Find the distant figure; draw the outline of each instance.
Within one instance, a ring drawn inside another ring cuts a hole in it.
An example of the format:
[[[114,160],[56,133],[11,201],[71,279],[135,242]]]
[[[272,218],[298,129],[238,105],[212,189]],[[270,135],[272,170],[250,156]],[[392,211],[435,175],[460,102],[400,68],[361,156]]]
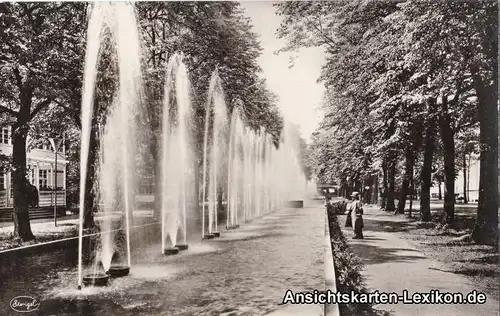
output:
[[[37,186],[35,186],[28,182],[27,184],[28,194],[28,205],[33,208],[38,207],[39,203],[39,193],[36,187]]]
[[[359,194],[358,192],[354,192],[352,196],[354,200],[353,201],[350,208],[351,212],[353,211],[355,215],[354,226],[354,235],[353,239],[363,239],[363,233],[362,231],[364,227],[363,218],[363,212],[364,214],[363,206],[362,202],[359,199]]]
[[[332,212],[333,205],[332,205],[330,196],[325,195],[325,204],[327,211],[328,212]]]
[[[325,197],[325,201],[327,198],[327,200],[331,200],[331,196],[329,191],[330,190],[327,189],[323,190],[323,192]]]
[[[352,201],[347,208],[347,215],[345,223],[345,227],[353,227],[352,224],[352,219],[353,203],[355,202],[354,195],[358,192],[354,192],[351,196],[351,201]]]

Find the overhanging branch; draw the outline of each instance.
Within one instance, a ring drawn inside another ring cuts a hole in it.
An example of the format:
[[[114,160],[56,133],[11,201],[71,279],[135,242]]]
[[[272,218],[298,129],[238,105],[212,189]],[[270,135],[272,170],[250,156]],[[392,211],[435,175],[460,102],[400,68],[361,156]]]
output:
[[[81,130],[81,120],[78,112],[74,109],[70,107],[65,105],[57,100],[53,100],[54,103],[58,106],[64,109],[70,116],[79,129]]]
[[[2,105],[0,105],[0,113],[6,113],[16,118],[18,117],[18,112],[9,108],[6,107]]]
[[[43,101],[36,105],[34,109],[30,114],[30,120],[34,118],[38,113],[39,112],[44,108],[48,106],[54,100],[50,98]]]
[[[18,87],[19,91],[22,91],[23,85],[22,78],[20,74],[19,68],[18,67],[14,67],[13,70],[16,81],[16,83]]]

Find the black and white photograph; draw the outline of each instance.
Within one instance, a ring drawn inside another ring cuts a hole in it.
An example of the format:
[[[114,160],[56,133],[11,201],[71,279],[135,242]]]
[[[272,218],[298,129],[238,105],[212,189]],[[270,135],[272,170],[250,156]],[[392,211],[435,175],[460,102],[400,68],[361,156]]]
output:
[[[500,316],[499,213],[499,187],[498,0],[162,1],[0,1],[0,316],[435,316]]]

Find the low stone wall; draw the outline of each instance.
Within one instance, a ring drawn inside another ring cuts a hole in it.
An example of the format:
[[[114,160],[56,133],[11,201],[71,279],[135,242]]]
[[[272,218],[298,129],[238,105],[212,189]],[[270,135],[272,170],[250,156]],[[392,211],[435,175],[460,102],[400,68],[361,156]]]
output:
[[[327,212],[332,255],[335,268],[336,291],[344,293],[349,293],[352,291],[360,293],[365,291],[363,280],[361,273],[363,266],[359,258],[355,256],[349,246],[340,226],[336,212],[341,211],[345,209],[345,202],[332,203]],[[368,305],[361,305],[339,304],[339,310],[341,315],[364,315],[363,312],[372,307]]]
[[[330,229],[329,230],[328,210],[325,213],[325,291],[337,292],[337,278],[336,278],[334,262],[332,247]],[[324,316],[340,316],[339,308],[339,304],[324,304]]]

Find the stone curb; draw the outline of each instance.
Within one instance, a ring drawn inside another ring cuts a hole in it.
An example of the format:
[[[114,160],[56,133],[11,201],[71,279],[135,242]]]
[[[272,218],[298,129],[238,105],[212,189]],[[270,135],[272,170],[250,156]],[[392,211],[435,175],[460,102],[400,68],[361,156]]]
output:
[[[330,236],[328,216],[326,209],[325,211],[325,291],[329,291],[333,293],[337,292],[336,284],[336,280],[333,256],[332,252]],[[340,316],[338,303],[333,304],[324,304],[324,316]]]

